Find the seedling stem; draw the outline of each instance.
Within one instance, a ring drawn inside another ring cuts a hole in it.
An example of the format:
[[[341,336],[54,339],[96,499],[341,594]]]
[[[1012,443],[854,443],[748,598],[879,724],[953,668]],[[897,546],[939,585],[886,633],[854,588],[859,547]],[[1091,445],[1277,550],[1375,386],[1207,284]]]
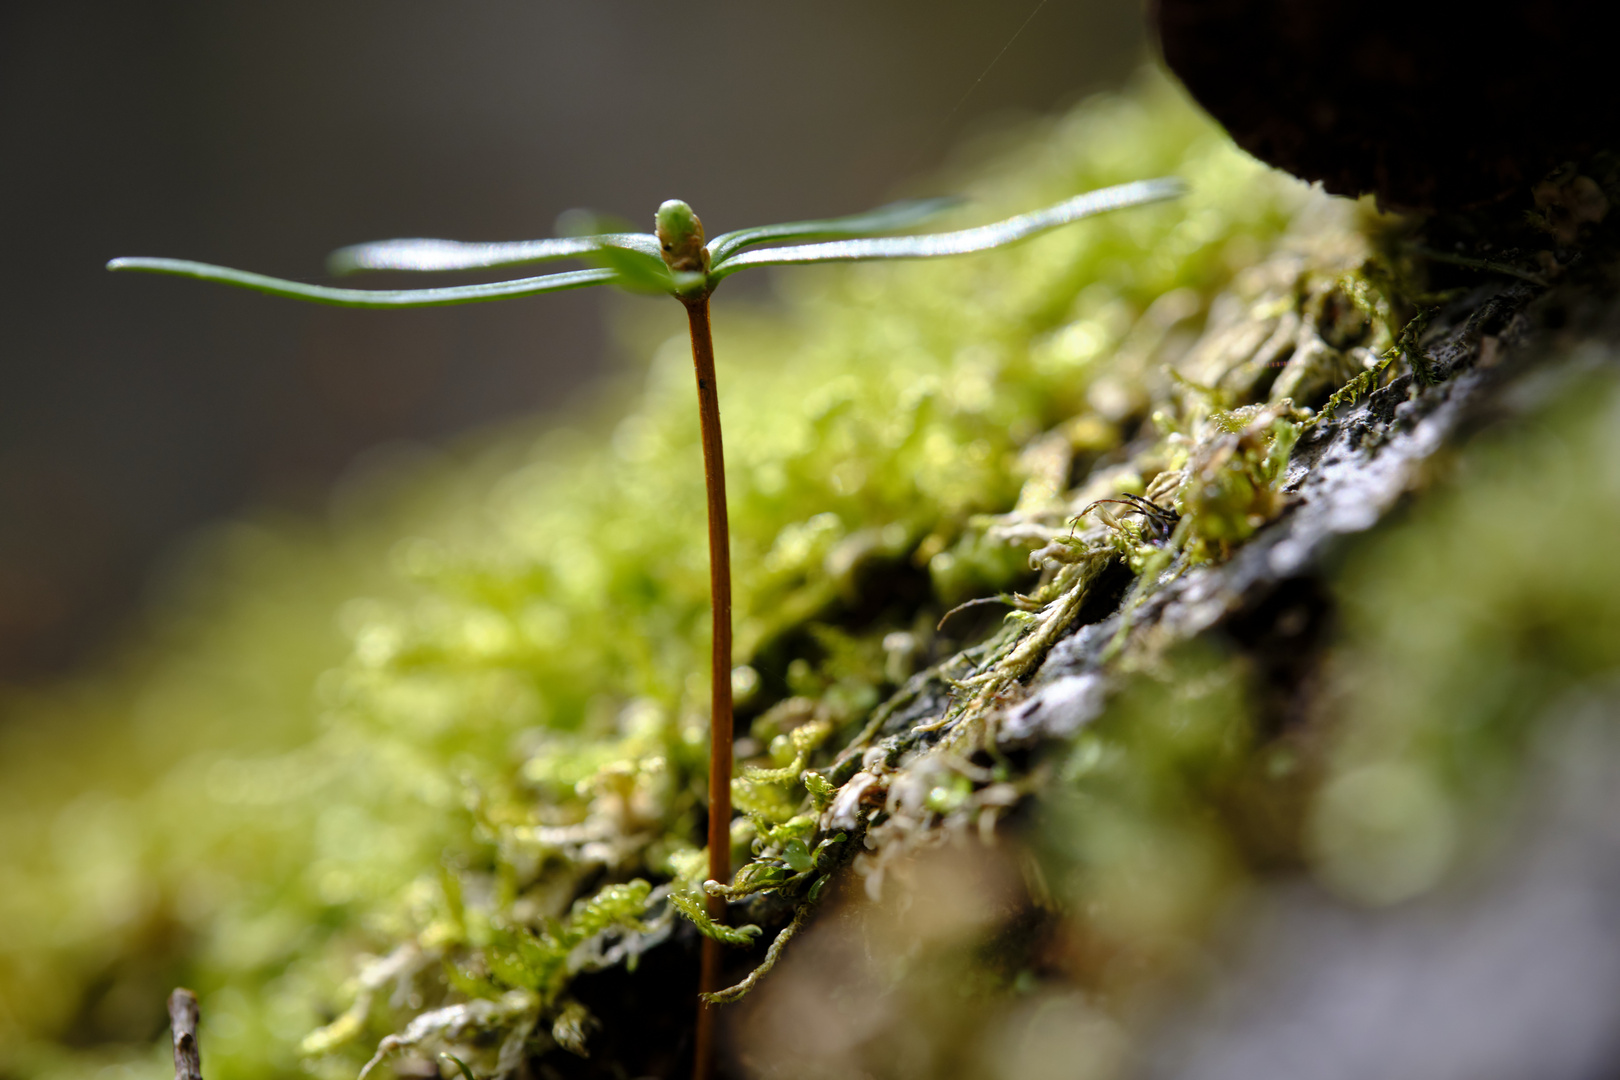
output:
[[[706,486],[712,620],[711,661],[711,711],[708,838],[708,878],[722,882],[730,881],[731,776],[733,769],[732,635],[732,607],[728,521],[721,426],[709,312],[709,297],[706,291],[699,295],[682,297],[688,316],[697,388]],[[712,1076],[715,1006],[700,999],[694,1077]],[[711,993],[721,988],[721,943],[711,938],[703,938],[699,993]],[[727,904],[723,896],[707,895],[706,906],[711,920],[724,924]]]

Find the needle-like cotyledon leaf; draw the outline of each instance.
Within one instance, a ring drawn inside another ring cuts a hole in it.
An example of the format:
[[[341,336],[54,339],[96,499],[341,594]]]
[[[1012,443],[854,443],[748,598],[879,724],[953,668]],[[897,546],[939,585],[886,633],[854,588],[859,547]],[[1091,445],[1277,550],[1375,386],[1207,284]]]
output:
[[[619,233],[539,240],[484,243],[431,239],[399,239],[357,244],[339,249],[328,256],[327,267],[332,274],[343,275],[364,270],[449,271],[514,266],[568,258],[580,258],[608,246],[639,251],[655,259],[659,257],[657,241],[651,233]]]
[[[1002,247],[1099,213],[1176,197],[1185,189],[1178,179],[1159,179],[1131,183],[1080,195],[1053,206],[987,225],[952,232],[914,236],[840,240],[832,242],[753,250],[716,260],[709,275],[715,282],[739,270],[754,267],[844,261],[929,258],[962,255]]]
[[[655,234],[618,232],[536,241],[473,243],[428,239],[393,240],[349,246],[332,254],[329,267],[337,274],[363,270],[445,271],[513,266],[563,259],[582,259],[592,268],[493,283],[407,290],[365,290],[308,284],[186,260],[147,258],[114,259],[108,269],[163,273],[214,281],[275,295],[342,306],[370,308],[424,307],[506,299],[604,284],[673,294],[687,310],[697,385],[706,485],[712,614],[708,877],[721,883],[729,880],[733,722],[731,692],[731,580],[723,453],[708,300],[723,278],[750,267],[953,256],[999,248],[1095,214],[1176,197],[1184,188],[1178,179],[1159,179],[1130,183],[1080,195],[1050,207],[979,227],[937,234],[888,236],[914,227],[956,204],[954,200],[913,200],[842,218],[755,227],[725,234],[706,244],[702,223],[687,204],[671,199],[658,209]],[[721,971],[719,941],[704,937],[694,1077],[705,1080],[712,1075],[714,1018]],[[726,921],[724,896],[708,895],[706,914],[717,925]],[[764,248],[755,245],[810,238],[823,242]]]
[[[337,306],[365,308],[410,308],[451,305],[521,297],[616,282],[619,275],[610,269],[589,269],[483,284],[436,288],[396,290],[371,290],[331,287],[302,283],[195,261],[163,258],[128,257],[110,260],[107,269],[160,273],[229,284],[268,294]]]
[[[838,218],[759,226],[734,231],[717,237],[708,244],[712,265],[720,265],[735,252],[757,244],[789,239],[821,239],[826,240],[872,236],[909,229],[962,204],[962,199],[952,197],[900,201],[859,214]]]

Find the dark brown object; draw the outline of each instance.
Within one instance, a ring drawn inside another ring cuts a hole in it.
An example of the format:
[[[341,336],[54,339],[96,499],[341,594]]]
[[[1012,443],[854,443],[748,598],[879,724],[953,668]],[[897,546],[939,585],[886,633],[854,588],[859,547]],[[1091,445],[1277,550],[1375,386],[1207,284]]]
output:
[[[200,1015],[199,1003],[195,993],[186,988],[176,988],[168,998],[168,1010],[171,1021],[175,1075],[175,1080],[202,1080],[200,1065],[200,1051],[196,1033]]]
[[[1240,146],[1260,159],[1344,196],[1374,192],[1386,206],[1450,210],[1482,205],[1528,189],[1555,166],[1620,144],[1620,82],[1612,74],[1616,45],[1603,10],[1592,0],[1474,5],[1374,0],[1150,0],[1165,63]]]

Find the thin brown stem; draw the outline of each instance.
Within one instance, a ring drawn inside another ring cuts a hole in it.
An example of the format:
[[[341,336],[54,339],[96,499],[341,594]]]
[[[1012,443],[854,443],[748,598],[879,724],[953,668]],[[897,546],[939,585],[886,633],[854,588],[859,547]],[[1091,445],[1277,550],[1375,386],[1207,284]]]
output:
[[[200,1012],[197,996],[190,989],[178,988],[173,991],[168,1000],[168,1011],[171,1019],[175,1080],[201,1080],[200,1053],[197,1035]]]
[[[729,883],[733,720],[731,680],[731,591],[728,524],[721,428],[707,295],[682,298],[688,313],[699,404],[707,499],[712,619],[711,680],[711,744],[709,784],[708,877],[714,880]],[[699,1000],[693,1080],[705,1080],[714,1074],[716,1006]],[[699,991],[712,992],[721,988],[721,945],[716,940],[704,938]],[[706,900],[708,915],[718,923],[726,918],[726,899],[709,895]]]

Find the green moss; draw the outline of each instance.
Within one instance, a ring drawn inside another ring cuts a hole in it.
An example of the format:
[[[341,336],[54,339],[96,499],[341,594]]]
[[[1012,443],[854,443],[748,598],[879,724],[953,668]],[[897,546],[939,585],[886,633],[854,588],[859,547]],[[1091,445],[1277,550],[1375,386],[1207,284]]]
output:
[[[400,1053],[450,1046],[481,1070],[501,1066],[509,1033],[542,1022],[528,1053],[588,1046],[589,1019],[567,993],[583,957],[626,962],[669,932],[663,884],[695,914],[705,741],[707,602],[699,451],[685,343],[673,339],[652,356],[641,391],[578,428],[507,440],[441,475],[426,475],[374,531],[326,547],[266,539],[158,651],[95,691],[68,691],[13,706],[0,809],[6,877],[29,882],[0,900],[0,1070],[27,1076],[79,1076],[110,1062],[150,1076],[162,1067],[148,1047],[165,984],[185,980],[202,992],[210,1080],[249,1080],[297,1070],[303,1044],[318,1075],[349,1078],[387,1036]],[[1088,500],[1174,479],[1187,528],[1178,539],[1214,559],[1270,517],[1298,406],[1324,401],[1354,349],[1387,349],[1399,310],[1363,266],[1363,222],[1238,153],[1159,78],[1146,76],[1128,94],[1098,100],[1038,129],[970,174],[971,217],[989,219],[1105,184],[1173,172],[1192,184],[1181,202],[1105,217],[1010,250],[949,262],[823,270],[794,277],[784,311],[718,310],[717,348],[727,429],[741,701],[761,725],[739,787],[739,889],[802,897],[844,854],[803,815],[834,797],[822,774],[802,771],[847,744],[917,665],[948,656],[960,644],[930,629],[950,604],[1019,586],[1063,602],[1040,626],[1012,623],[995,645],[981,703],[1025,675],[1071,622],[1103,562],[1095,534],[1035,577],[1029,553],[1064,532],[1070,474],[1089,475]],[[1154,408],[1171,418],[1155,442],[1106,459]],[[1146,571],[1158,550],[1140,533],[1105,539]],[[1263,343],[1318,341],[1278,374]],[[1130,801],[1097,851],[1122,850],[1137,805]],[[1279,242],[1303,211],[1314,248]],[[1233,413],[1273,390],[1293,387],[1294,401]],[[936,806],[966,808],[967,794],[942,781]],[[333,613],[348,646],[330,643]]]

